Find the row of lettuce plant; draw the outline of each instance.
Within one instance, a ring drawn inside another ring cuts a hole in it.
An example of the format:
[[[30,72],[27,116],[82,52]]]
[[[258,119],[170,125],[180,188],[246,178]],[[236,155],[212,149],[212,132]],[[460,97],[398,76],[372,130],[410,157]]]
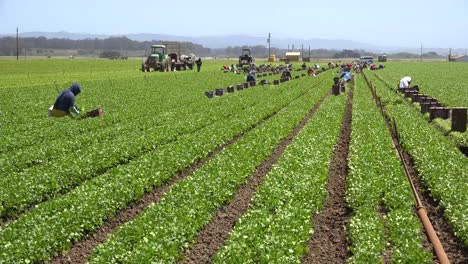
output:
[[[164,107],[159,106],[155,111],[162,113],[154,118],[144,120],[129,116],[129,120],[122,124],[115,124],[106,130],[109,134],[102,137],[100,129],[94,133],[85,133],[80,137],[66,135],[65,139],[56,138],[51,142],[37,144],[11,155],[11,153],[3,153],[0,161],[2,174],[0,178],[1,186],[6,186],[0,194],[3,211],[2,216],[9,216],[14,215],[28,207],[34,203],[63,192],[85,180],[97,175],[114,166],[125,162],[155,148],[159,145],[173,140],[184,133],[189,133],[218,119],[227,117],[238,111],[258,102],[256,98],[246,95],[250,94],[250,90],[236,96],[230,96],[228,101],[224,100],[206,100],[198,98],[191,106],[185,103],[185,107],[170,111],[167,109],[174,108],[174,103],[178,98],[171,99],[171,104]],[[136,89],[145,89],[141,83],[122,83],[120,90],[130,90],[130,86]],[[11,168],[17,168],[21,164],[34,164],[24,171],[15,174]],[[180,117],[175,120],[171,118],[162,119],[168,115]],[[283,89],[274,89],[270,93],[281,93]],[[95,128],[84,125],[85,130],[92,130]],[[55,128],[46,130],[53,133]],[[83,144],[84,140],[91,144]],[[233,108],[226,108],[228,104]]]
[[[462,100],[466,98],[464,97],[460,86],[464,82],[453,82],[452,79],[459,79],[452,74],[444,75],[444,78],[429,78],[429,82],[424,84],[420,84],[417,78],[413,83],[418,83],[419,86],[425,85],[421,89],[421,93],[429,94],[430,95],[437,94],[439,99],[443,105],[449,104],[451,106],[462,106],[467,107],[468,103]],[[451,119],[435,118],[431,123],[435,125],[438,129],[459,147],[468,147],[468,132],[451,131]],[[377,71],[372,74],[368,74],[368,78],[372,79],[375,83],[380,85],[383,84],[396,92],[396,87],[397,87],[393,81],[399,76],[392,71],[383,71],[381,72]],[[413,103],[415,110],[420,111],[420,107],[419,103]],[[429,120],[429,113],[424,114],[425,118]],[[409,104],[411,100],[409,97],[405,99]],[[438,92],[432,93],[434,89],[438,89]],[[451,85],[449,90],[446,85]],[[427,79],[423,79],[424,81],[428,81]],[[454,86],[451,86],[456,84],[458,85]],[[441,91],[443,96],[441,96]]]
[[[226,148],[218,155],[189,177],[175,185],[170,189],[159,203],[146,209],[141,215],[115,232],[106,243],[98,247],[91,261],[93,263],[125,262],[149,262],[153,261],[166,263],[175,261],[179,258],[181,253],[194,239],[202,227],[208,223],[218,208],[228,203],[239,188],[255,170],[272,152],[282,139],[286,138],[311,108],[323,95],[329,87],[317,87],[298,100],[292,103],[290,107],[281,111],[275,116],[255,129],[246,134],[236,143]],[[295,82],[287,85],[295,87],[303,85],[301,82]]]
[[[205,72],[196,74],[192,72],[185,74],[180,72],[163,74],[157,73],[147,74],[135,73],[121,76],[118,72],[113,77],[104,77],[100,80],[90,80],[86,78],[87,70],[85,66],[77,72],[76,80],[85,79],[82,84],[84,88],[83,92],[78,98],[77,103],[89,110],[98,106],[102,107],[111,114],[113,118],[105,117],[105,122],[89,122],[84,131],[89,131],[93,125],[100,129],[108,128],[111,121],[120,124],[122,120],[115,120],[119,113],[123,114],[122,118],[136,119],[147,115],[150,111],[153,117],[157,116],[161,109],[171,104],[175,110],[181,105],[187,106],[195,100],[188,100],[194,93],[198,93],[202,98],[203,91],[212,88],[224,87],[244,81],[242,75]],[[17,79],[17,83],[23,83],[24,87],[6,87],[0,90],[0,100],[1,104],[0,115],[2,122],[0,129],[0,153],[17,150],[23,146],[32,146],[47,142],[52,143],[61,138],[65,139],[77,136],[73,128],[77,126],[76,121],[70,127],[67,122],[59,122],[45,118],[47,109],[54,101],[58,90],[68,85],[72,82],[62,84],[52,83],[46,85],[39,83],[30,83],[25,79]],[[277,74],[267,78],[279,78]],[[132,104],[136,107],[132,112],[127,110],[133,108]],[[146,103],[149,107],[142,107],[142,103]],[[198,92],[191,92],[196,88]],[[49,127],[54,129],[43,129]]]
[[[114,80],[87,81],[82,83],[83,91],[77,98],[77,104],[90,110],[96,107],[103,107],[106,113],[103,118],[99,118],[99,122],[93,119],[82,120],[56,119],[45,118],[47,114],[47,108],[54,102],[57,92],[53,86],[47,85],[22,88],[20,94],[14,89],[6,89],[0,90],[2,105],[2,120],[0,148],[0,154],[9,151],[16,151],[23,146],[31,146],[43,143],[48,143],[77,136],[77,131],[85,131],[107,128],[111,125],[120,125],[131,121],[136,124],[142,120],[149,119],[153,122],[170,118],[164,115],[169,109],[179,111],[190,110],[189,106],[200,104],[203,97],[199,90],[208,85],[223,85],[231,82],[237,77],[211,76],[205,79],[186,76],[155,76]]]
[[[304,82],[293,87],[285,85],[285,92],[275,97],[268,97],[268,104],[259,104],[238,116],[227,118],[189,134],[184,135],[176,141],[165,145],[130,162],[125,166],[119,166],[111,169],[104,174],[85,182],[65,195],[37,205],[33,210],[22,215],[16,220],[0,228],[0,258],[7,263],[13,263],[23,261],[44,261],[57,254],[71,247],[74,241],[80,240],[89,232],[93,230],[114,214],[125,207],[131,202],[140,198],[146,192],[160,185],[177,173],[196,161],[205,158],[210,151],[277,111],[299,96],[291,90],[297,89],[304,91],[311,88],[311,84]],[[261,95],[266,96],[272,95],[266,91]]]
[[[393,89],[396,89],[400,79],[405,76],[411,76],[413,80],[413,84],[418,84],[422,93],[427,94],[452,107],[468,106],[468,97],[463,95],[468,83],[468,76],[459,73],[468,71],[468,66],[460,63],[437,63],[401,62],[392,62],[385,65],[387,66],[384,70],[372,71],[377,75],[389,83]]]
[[[193,107],[179,111],[175,110],[170,112],[178,118],[170,120],[165,120],[163,124],[152,127],[156,120],[147,122],[139,121],[147,128],[134,130],[130,128],[141,126],[130,121],[121,135],[114,140],[105,140],[80,148],[82,142],[75,142],[70,147],[70,142],[57,141],[49,152],[51,145],[36,146],[37,150],[32,152],[48,154],[56,149],[62,155],[53,161],[40,165],[34,166],[17,173],[6,173],[0,180],[0,185],[9,187],[0,191],[0,200],[3,204],[4,212],[0,215],[7,216],[13,215],[44,199],[67,191],[72,187],[113,167],[153,150],[159,146],[173,141],[185,134],[190,134],[194,131],[218,121],[240,113],[259,103],[267,103],[266,99],[262,101],[254,96],[247,96],[234,96],[216,104],[209,104],[203,99]],[[277,96],[283,93],[283,89],[276,89],[269,92],[269,96]],[[250,94],[260,96],[265,92],[258,90]],[[66,155],[65,153],[70,151],[69,147],[73,148],[73,152]],[[297,89],[289,91],[296,93],[301,92]]]
[[[114,123],[119,124],[123,122],[148,116],[156,117],[161,112],[166,112],[168,108],[177,109],[198,102],[194,97],[198,99],[203,98],[204,87],[226,86],[243,77],[231,75],[215,75],[211,73],[191,74],[168,73],[160,75],[142,75],[136,71],[135,75],[130,75],[123,79],[116,76],[99,80],[91,80],[82,81],[83,92],[77,98],[77,104],[89,110],[99,107],[105,108],[106,114],[104,118],[100,118],[98,122],[94,120],[89,120],[77,122],[65,122],[63,118],[59,120],[45,118],[47,114],[47,109],[54,101],[59,90],[70,85],[71,81],[63,86],[53,84],[28,86],[23,78],[17,82],[25,82],[25,87],[18,88],[12,87],[0,89],[0,100],[1,104],[0,115],[2,122],[0,129],[0,153],[18,150],[20,147],[34,145],[45,142],[53,142],[58,139],[76,136],[76,130],[88,131],[94,127],[102,129]],[[78,75],[77,80],[86,79],[84,72],[82,76]],[[86,124],[85,129],[80,129],[82,124]]]
[[[357,76],[354,92],[352,130],[349,154],[349,174],[347,178],[347,202],[352,211],[352,214],[348,228],[351,245],[350,250],[352,254],[351,263],[379,263],[385,258],[389,258],[392,262],[415,263],[428,263],[432,261],[431,254],[423,249],[421,225],[414,212],[412,193],[397,155],[393,148],[392,140],[384,119],[373,100],[370,92],[361,76]]]
[[[346,96],[342,95],[327,98],[308,123],[288,147],[278,162],[266,176],[264,182],[258,187],[249,210],[238,221],[225,245],[214,258],[213,263],[300,263],[301,257],[307,250],[306,244],[314,230],[312,219],[312,215],[323,207],[323,201],[326,196],[326,185],[328,174],[329,162],[332,156],[334,146],[339,138],[339,133],[343,117]]]
[[[376,91],[381,98],[388,115],[396,120],[397,125],[403,146],[413,158],[415,166],[418,171],[421,178],[429,191],[431,196],[437,201],[444,210],[444,213],[453,229],[456,236],[460,238],[468,246],[468,185],[465,183],[468,182],[468,160],[457,148],[452,142],[443,135],[433,126],[426,121],[423,116],[417,112],[412,110],[410,106],[402,101],[402,98],[385,87],[380,86],[376,86]]]

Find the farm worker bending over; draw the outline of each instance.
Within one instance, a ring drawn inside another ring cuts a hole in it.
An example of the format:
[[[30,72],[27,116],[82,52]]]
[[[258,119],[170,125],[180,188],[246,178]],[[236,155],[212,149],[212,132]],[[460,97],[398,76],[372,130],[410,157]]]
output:
[[[351,75],[349,71],[345,71],[341,74],[340,78],[344,79],[342,80],[346,82],[351,80]]]
[[[66,89],[60,93],[55,102],[52,108],[49,112],[49,116],[56,117],[61,117],[69,115],[72,113],[76,115],[80,115],[80,111],[76,108],[75,103],[75,98],[81,91],[81,87],[79,83],[73,83],[70,88]]]
[[[309,67],[308,71],[308,75],[310,76],[314,76],[315,78],[315,69],[314,71],[313,67]]]
[[[237,71],[236,70],[236,66],[233,64],[232,63],[230,70],[232,71],[230,72],[236,73]]]
[[[201,58],[197,58],[199,59],[195,61],[197,62],[195,62],[197,67],[197,72],[200,72],[200,70],[202,63]]]
[[[408,76],[404,77],[400,80],[399,88],[410,88],[410,85],[412,81],[412,78]]]
[[[250,71],[246,78],[246,81],[249,82],[256,81],[256,79],[254,74],[255,73],[251,71],[251,73]]]
[[[290,72],[289,68],[287,68],[283,71],[282,76],[283,77],[293,78],[292,77],[292,76]]]

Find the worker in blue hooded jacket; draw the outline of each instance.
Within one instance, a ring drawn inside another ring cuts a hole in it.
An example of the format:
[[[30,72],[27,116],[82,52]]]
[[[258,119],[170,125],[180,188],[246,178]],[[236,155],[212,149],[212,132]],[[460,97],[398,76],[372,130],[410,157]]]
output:
[[[256,80],[255,76],[255,72],[252,71],[247,75],[246,80],[248,82],[255,82]]]
[[[75,105],[75,98],[81,91],[81,87],[79,83],[73,83],[70,88],[66,89],[60,93],[55,102],[50,112],[49,111],[49,116],[56,117],[61,117],[71,115],[72,113],[77,116],[80,115],[80,112]]]
[[[350,72],[348,71],[344,71],[340,76],[341,79],[346,82],[350,81],[352,77],[351,76]]]

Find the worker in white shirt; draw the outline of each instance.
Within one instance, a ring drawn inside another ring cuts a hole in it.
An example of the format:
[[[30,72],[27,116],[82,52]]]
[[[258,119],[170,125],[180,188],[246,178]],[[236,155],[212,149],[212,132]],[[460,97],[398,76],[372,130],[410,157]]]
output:
[[[412,78],[408,76],[403,77],[400,81],[399,88],[402,89],[410,88],[410,85],[412,81]]]

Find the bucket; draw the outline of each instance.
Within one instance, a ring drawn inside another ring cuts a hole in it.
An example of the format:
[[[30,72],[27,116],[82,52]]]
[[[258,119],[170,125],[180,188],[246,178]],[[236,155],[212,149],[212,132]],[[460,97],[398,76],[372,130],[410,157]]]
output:
[[[208,98],[213,98],[214,95],[213,91],[206,91],[205,94]]]
[[[332,89],[331,90],[333,91],[331,91],[333,95],[339,95],[340,93],[340,85],[336,84],[338,85],[332,85]]]
[[[463,107],[454,107],[456,108],[452,108],[451,119],[451,129],[452,131],[465,132],[467,129],[467,108]]]
[[[218,88],[217,90],[216,88],[216,93],[214,93],[218,96],[222,96],[224,93],[224,89],[222,88]]]
[[[104,114],[104,110],[102,108],[98,108],[98,109],[93,110],[86,113],[86,116],[89,117],[96,117],[103,116]]]

